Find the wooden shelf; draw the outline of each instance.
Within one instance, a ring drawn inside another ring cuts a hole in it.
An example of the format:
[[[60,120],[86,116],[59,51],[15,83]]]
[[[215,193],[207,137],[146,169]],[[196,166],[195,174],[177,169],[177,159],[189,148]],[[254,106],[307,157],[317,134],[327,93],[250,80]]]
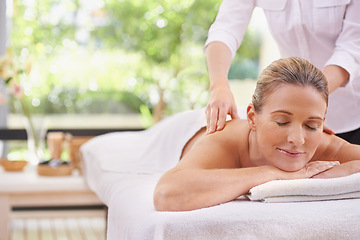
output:
[[[5,233],[0,235],[0,240],[8,240],[9,221],[11,220],[11,212],[13,207],[25,207],[68,206],[84,206],[101,205],[103,204],[97,196],[88,187],[83,177],[75,171],[73,175],[69,176],[55,177],[48,177],[38,176],[35,169],[28,168],[23,172],[5,172],[2,168],[0,171],[0,232]]]

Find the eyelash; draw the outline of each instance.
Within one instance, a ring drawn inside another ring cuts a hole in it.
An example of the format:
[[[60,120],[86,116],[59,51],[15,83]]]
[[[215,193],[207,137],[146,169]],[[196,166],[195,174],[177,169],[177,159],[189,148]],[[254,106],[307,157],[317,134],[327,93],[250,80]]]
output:
[[[280,123],[282,122],[276,122],[278,126],[284,126],[288,124],[290,122],[286,122]],[[312,131],[316,131],[318,129],[316,128],[310,127],[309,125],[305,125],[308,129]]]
[[[318,128],[313,128],[307,125],[306,126],[306,127],[313,131],[316,131],[317,129]]]
[[[283,126],[289,123],[290,122],[286,122],[280,123],[282,122],[275,122],[279,125],[277,126]]]

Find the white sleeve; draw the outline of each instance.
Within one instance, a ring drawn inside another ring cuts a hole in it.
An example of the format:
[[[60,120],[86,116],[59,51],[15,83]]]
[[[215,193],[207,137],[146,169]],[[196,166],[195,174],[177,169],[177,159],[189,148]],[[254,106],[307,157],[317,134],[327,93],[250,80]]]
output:
[[[347,70],[350,75],[350,85],[355,78],[359,79],[360,75],[360,11],[360,0],[352,0],[350,4],[347,7],[347,8],[343,23],[343,28],[335,43],[335,47],[334,51],[332,55],[328,60],[325,65],[337,65]]]
[[[238,48],[239,48],[249,23],[252,14],[255,7],[255,0],[224,0],[221,5],[219,9],[218,13],[214,22],[211,26],[208,33],[208,38],[205,44],[205,48],[210,42],[219,41],[224,43],[228,46],[231,51],[233,57],[234,57]]]

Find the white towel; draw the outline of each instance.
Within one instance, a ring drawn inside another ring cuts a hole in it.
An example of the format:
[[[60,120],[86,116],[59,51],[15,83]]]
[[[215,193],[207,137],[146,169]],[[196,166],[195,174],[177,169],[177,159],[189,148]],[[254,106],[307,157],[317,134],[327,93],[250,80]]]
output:
[[[345,199],[360,198],[360,173],[356,173],[348,176],[336,178],[324,179],[307,179],[285,180],[276,180],[265,183],[252,188],[246,196],[253,201],[276,202],[291,202],[314,201],[330,200]]]
[[[144,131],[126,132],[117,132],[106,134],[93,138],[80,147],[83,155],[92,154],[100,163],[101,169],[106,171],[128,173],[148,173],[163,172],[175,166],[179,161],[182,150],[187,141],[199,130],[206,125],[205,110],[203,109],[176,114],[163,120],[154,126]]]
[[[205,109],[199,109],[175,114],[163,120],[147,130],[134,132],[117,132],[106,134],[93,138],[81,146],[81,153],[85,158],[89,154],[94,155],[91,157],[99,160],[101,169],[106,171],[128,173],[155,173],[164,172],[174,167],[179,161],[183,149],[185,145],[200,129],[206,125]],[[238,108],[239,114],[244,118],[246,113],[245,108]]]

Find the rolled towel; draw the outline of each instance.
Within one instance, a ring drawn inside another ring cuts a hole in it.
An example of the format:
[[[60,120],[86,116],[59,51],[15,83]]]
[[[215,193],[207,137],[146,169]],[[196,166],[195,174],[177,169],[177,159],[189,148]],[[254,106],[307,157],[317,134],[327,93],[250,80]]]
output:
[[[246,196],[248,198],[253,201],[276,202],[291,202],[314,201],[360,198],[360,173],[356,173],[348,176],[336,178],[324,179],[307,179],[285,180],[276,180],[265,183],[252,188]]]

